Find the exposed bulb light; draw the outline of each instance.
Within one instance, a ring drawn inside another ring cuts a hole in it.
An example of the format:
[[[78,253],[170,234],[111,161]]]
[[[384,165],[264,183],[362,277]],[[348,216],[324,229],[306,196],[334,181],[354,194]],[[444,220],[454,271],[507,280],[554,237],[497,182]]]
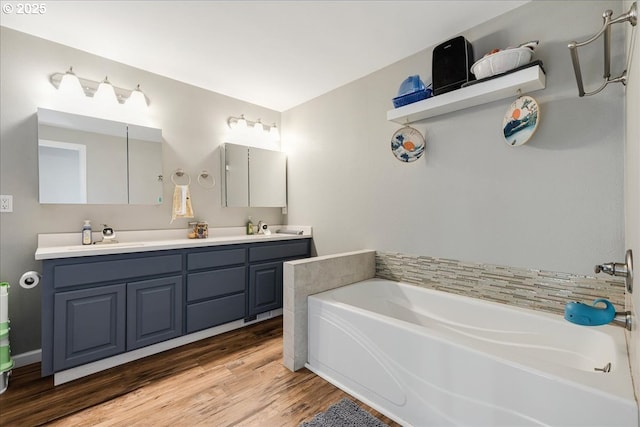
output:
[[[99,85],[97,90],[94,95],[94,99],[97,103],[106,104],[117,104],[118,100],[114,88],[108,80],[108,77],[105,78]]]
[[[280,139],[280,135],[279,130],[276,125],[275,123],[271,125],[269,132],[270,138],[274,141],[279,141]]]
[[[126,105],[135,109],[143,109],[147,107],[147,102],[144,93],[141,91],[139,83],[125,102]]]
[[[229,137],[233,139],[233,142],[251,145],[254,144],[263,145],[266,147],[271,147],[279,145],[280,137],[280,133],[277,124],[265,125],[260,118],[255,121],[249,120],[245,118],[244,113],[239,116],[229,116],[226,123],[231,130]]]
[[[141,109],[148,105],[148,98],[141,90],[139,84],[134,90],[115,87],[110,83],[107,77],[101,82],[87,79],[76,76],[71,66],[68,71],[64,73],[55,73],[50,76],[50,83],[68,98],[73,98],[77,99],[79,94],[90,98],[92,97],[97,104],[110,105],[125,104],[128,106],[134,105],[136,109]]]
[[[236,124],[238,128],[242,129],[246,129],[247,127],[247,121],[244,116],[245,115],[241,115],[239,119],[237,120]]]
[[[257,121],[257,122],[254,123],[253,128],[255,134],[260,135],[261,135],[264,130],[264,127],[259,118]]]
[[[81,84],[78,78],[73,71],[71,66],[68,71],[62,76],[58,89],[62,93],[66,96],[73,98],[79,98],[84,96],[84,92]]]

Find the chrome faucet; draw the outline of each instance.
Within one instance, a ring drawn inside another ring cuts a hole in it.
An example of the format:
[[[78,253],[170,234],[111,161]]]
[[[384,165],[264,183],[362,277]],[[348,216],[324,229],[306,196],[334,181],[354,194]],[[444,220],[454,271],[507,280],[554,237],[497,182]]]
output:
[[[614,276],[624,277],[627,292],[631,293],[633,289],[633,264],[632,251],[627,249],[625,259],[625,263],[610,262],[595,266],[594,270],[596,274],[601,273],[605,273]],[[612,323],[621,326],[630,331],[632,330],[632,315],[631,311],[625,311],[621,312],[616,312]]]
[[[627,249],[625,259],[625,263],[620,263],[612,262],[596,265],[594,269],[595,273],[597,274],[602,272],[614,276],[625,277],[625,281],[627,292],[631,293],[633,289],[633,264],[632,251]]]
[[[600,265],[596,265],[594,269],[596,274],[601,273],[605,273],[614,276],[626,277],[628,271],[626,264],[613,262],[608,262],[610,263],[605,263]]]
[[[616,312],[614,318],[611,323],[616,325],[621,326],[630,331],[632,330],[632,315],[631,311],[625,311],[621,312]]]

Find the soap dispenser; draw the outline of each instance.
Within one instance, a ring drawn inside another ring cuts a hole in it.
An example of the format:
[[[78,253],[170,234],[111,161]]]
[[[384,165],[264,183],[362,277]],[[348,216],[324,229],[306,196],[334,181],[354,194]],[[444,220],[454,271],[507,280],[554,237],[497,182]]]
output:
[[[246,226],[246,233],[247,235],[251,235],[255,234],[254,227],[254,225],[251,219],[251,217],[250,215],[247,223]]]
[[[92,228],[90,222],[90,220],[85,220],[82,229],[82,244],[85,245],[91,245],[92,243]]]

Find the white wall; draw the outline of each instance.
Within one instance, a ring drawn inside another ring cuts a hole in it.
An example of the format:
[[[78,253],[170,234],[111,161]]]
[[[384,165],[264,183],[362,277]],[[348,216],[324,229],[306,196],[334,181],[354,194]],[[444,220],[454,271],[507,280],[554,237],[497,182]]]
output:
[[[113,85],[132,89],[139,83],[151,101],[147,117],[139,117],[136,124],[151,125],[162,128],[165,183],[163,196],[165,201],[171,200],[172,184],[168,178],[175,169],[182,168],[192,176],[191,194],[196,218],[209,222],[212,227],[244,225],[249,214],[255,222],[260,219],[272,224],[283,223],[280,208],[236,209],[221,207],[220,187],[207,191],[195,183],[200,170],[206,169],[219,180],[220,166],[218,146],[228,138],[227,117],[243,114],[254,120],[259,117],[266,123],[280,123],[280,113],[127,66],[2,27],[0,37],[0,82],[2,89],[0,100],[1,121],[0,126],[0,194],[13,194],[14,212],[0,214],[0,280],[13,284],[10,290],[11,348],[13,355],[40,348],[40,289],[26,290],[16,285],[22,273],[29,270],[41,270],[41,264],[34,260],[38,233],[65,232],[80,232],[84,219],[91,219],[97,231],[99,224],[106,223],[118,230],[186,228],[188,220],[182,218],[170,225],[171,211],[168,201],[158,206],[118,205],[39,205],[38,200],[37,126],[36,111],[38,107],[57,109],[64,106],[57,91],[49,82],[50,74],[66,71],[71,64],[79,76],[98,81],[108,75]],[[70,111],[69,105],[64,105],[65,111]]]
[[[640,399],[640,329],[638,325],[640,310],[640,276],[637,272],[640,267],[640,124],[638,119],[640,115],[640,39],[637,34],[637,30],[632,33],[630,25],[626,24],[628,34],[635,37],[634,49],[632,55],[633,59],[628,74],[628,82],[626,88],[626,107],[625,116],[626,120],[625,173],[625,248],[633,251],[635,258],[636,277],[634,285],[634,290],[631,295],[627,294],[628,308],[633,308],[633,319],[635,324],[629,343],[636,396]],[[625,12],[630,7],[632,2],[628,1],[625,5]],[[630,37],[628,43],[632,42]]]
[[[396,160],[390,149],[390,138],[400,126],[385,119],[401,81],[413,73],[429,79],[432,47],[352,83],[283,113],[283,147],[289,155],[289,222],[314,225],[314,241],[319,255],[367,248],[572,273],[593,274],[593,265],[623,257],[623,106],[624,88],[615,84],[593,98],[579,98],[567,44],[574,39],[583,40],[599,30],[603,9],[610,8],[618,15],[622,9],[621,2],[533,2],[463,33],[474,46],[476,58],[495,47],[504,47],[539,38],[540,44],[535,58],[541,59],[547,72],[547,89],[530,94],[540,102],[541,123],[529,144],[514,148],[505,144],[500,133],[503,115],[515,97],[413,124],[427,137],[426,156],[409,165]],[[602,77],[602,45],[580,52],[588,88],[598,85]],[[614,31],[614,60],[624,52],[624,30]]]

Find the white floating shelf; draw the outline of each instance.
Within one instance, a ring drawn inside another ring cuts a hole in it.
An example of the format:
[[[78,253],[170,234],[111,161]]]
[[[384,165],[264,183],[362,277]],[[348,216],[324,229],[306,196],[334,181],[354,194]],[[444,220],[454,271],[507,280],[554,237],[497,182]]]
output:
[[[387,120],[402,124],[406,124],[448,113],[507,98],[516,98],[519,89],[522,94],[545,88],[546,78],[545,74],[540,66],[536,65],[507,75],[459,89],[387,111]]]

